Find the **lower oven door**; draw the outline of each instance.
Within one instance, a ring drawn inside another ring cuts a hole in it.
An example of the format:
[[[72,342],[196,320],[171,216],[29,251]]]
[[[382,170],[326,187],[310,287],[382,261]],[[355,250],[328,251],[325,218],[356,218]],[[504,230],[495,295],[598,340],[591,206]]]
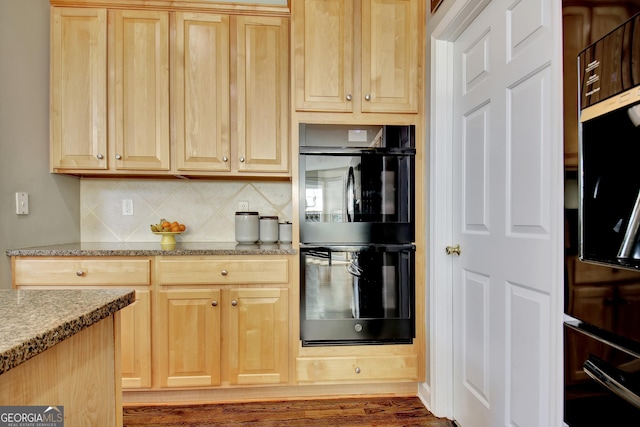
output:
[[[371,244],[367,245],[327,246],[301,246],[301,298],[300,302],[301,320],[301,339],[304,346],[411,343],[415,335],[415,279],[414,275],[415,245],[389,245]]]
[[[611,341],[604,339],[589,331],[581,328],[579,322],[565,322],[565,360],[564,421],[570,427],[640,425],[640,355]]]

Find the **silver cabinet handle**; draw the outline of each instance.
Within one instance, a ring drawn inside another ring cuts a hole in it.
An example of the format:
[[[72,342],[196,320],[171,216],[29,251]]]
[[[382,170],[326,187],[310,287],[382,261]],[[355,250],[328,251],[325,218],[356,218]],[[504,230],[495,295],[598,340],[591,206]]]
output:
[[[80,276],[84,276],[84,274],[85,274],[83,270],[77,270],[76,273],[76,275],[82,277]]]
[[[227,156],[223,156],[222,159],[223,162],[228,162],[228,158]]]
[[[211,305],[214,307],[216,307],[218,304],[219,303],[215,300],[211,302]]]
[[[221,273],[222,276],[227,276],[228,272],[227,270],[222,270]]]
[[[369,101],[370,99],[371,101],[371,96],[370,94],[366,94],[365,96],[365,100]]]
[[[97,159],[102,160],[104,158],[103,154],[100,153],[96,155]]]
[[[232,300],[231,305],[233,306],[237,306],[237,304],[238,304],[236,300]]]
[[[358,367],[355,368],[355,373],[358,374],[361,372],[361,369]]]
[[[346,96],[346,100],[349,101],[353,100],[352,99],[352,95],[351,94],[347,94]]]
[[[244,162],[245,160],[245,158],[244,157],[240,157],[239,160],[240,162]]]
[[[116,160],[121,160],[122,158],[123,157],[119,154],[116,154],[115,156]]]

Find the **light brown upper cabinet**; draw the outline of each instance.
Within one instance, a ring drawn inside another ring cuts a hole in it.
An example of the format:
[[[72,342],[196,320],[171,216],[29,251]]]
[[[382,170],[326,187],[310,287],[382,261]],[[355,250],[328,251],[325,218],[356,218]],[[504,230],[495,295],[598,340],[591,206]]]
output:
[[[289,172],[289,116],[290,112],[289,95],[289,27],[287,19],[272,17],[257,17],[243,16],[235,18],[236,29],[235,52],[235,72],[237,88],[237,113],[236,117],[237,167],[240,172]]]
[[[116,10],[112,12],[113,20],[109,33],[109,45],[114,48],[108,50],[109,55],[108,62],[111,68],[109,84],[109,140],[113,150],[113,158],[109,159],[117,170],[141,170],[168,171],[170,167],[169,110],[169,12],[151,11]]]
[[[98,172],[123,171],[168,171],[170,167],[168,43],[168,12],[69,8],[53,8],[51,26],[51,168],[52,172],[81,170]]]
[[[50,110],[51,168],[54,172],[57,168],[103,170],[107,169],[107,15],[106,9],[52,8],[51,17],[51,64],[50,75],[51,79]]]
[[[230,172],[234,174],[289,173],[289,167],[289,74],[288,70],[289,28],[287,19],[277,17],[229,16],[205,14],[176,13],[176,49],[174,67],[174,75],[177,172],[183,175],[221,175],[215,172]],[[235,95],[230,98],[230,88]]]
[[[289,17],[260,16],[174,11],[53,7],[51,26],[51,172],[82,175],[237,176],[265,176],[288,177],[290,173],[289,98]]]
[[[420,75],[421,17],[424,12],[421,0],[299,0],[292,2],[295,106],[297,111],[305,111],[383,113],[417,113],[420,93],[419,86]]]
[[[178,12],[176,16],[176,41],[174,59],[172,66],[174,82],[174,94],[176,141],[176,168],[181,173],[188,173],[192,171],[231,171],[230,155],[229,72],[229,17],[225,15],[186,13]]]

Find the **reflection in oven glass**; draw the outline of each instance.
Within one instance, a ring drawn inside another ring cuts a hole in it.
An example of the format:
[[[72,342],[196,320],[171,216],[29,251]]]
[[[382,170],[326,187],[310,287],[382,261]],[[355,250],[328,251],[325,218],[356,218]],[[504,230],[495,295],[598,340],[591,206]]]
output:
[[[350,261],[344,258],[332,257],[333,259],[317,257],[307,257],[306,278],[306,314],[308,319],[343,319],[352,317],[353,285],[353,278],[347,270]]]

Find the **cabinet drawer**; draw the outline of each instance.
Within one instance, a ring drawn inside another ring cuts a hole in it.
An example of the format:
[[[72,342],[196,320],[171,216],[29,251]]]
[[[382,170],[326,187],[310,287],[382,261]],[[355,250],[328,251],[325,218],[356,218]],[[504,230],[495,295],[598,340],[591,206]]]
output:
[[[129,286],[150,284],[150,259],[96,259],[78,258],[68,259],[57,258],[55,259],[16,259],[14,266],[14,282],[16,286],[33,285],[124,285]]]
[[[640,272],[624,269],[620,269],[583,262],[576,259],[574,267],[574,280],[576,284],[590,283],[607,282],[627,280],[640,280]]]
[[[289,279],[288,268],[288,259],[185,259],[181,257],[174,259],[163,259],[159,261],[157,266],[158,284],[163,285],[188,284],[259,284],[288,283]]]
[[[418,360],[417,355],[396,355],[392,356],[344,357],[297,358],[297,379],[299,383],[310,382],[339,382],[384,380],[389,381],[416,381],[418,377]]]

